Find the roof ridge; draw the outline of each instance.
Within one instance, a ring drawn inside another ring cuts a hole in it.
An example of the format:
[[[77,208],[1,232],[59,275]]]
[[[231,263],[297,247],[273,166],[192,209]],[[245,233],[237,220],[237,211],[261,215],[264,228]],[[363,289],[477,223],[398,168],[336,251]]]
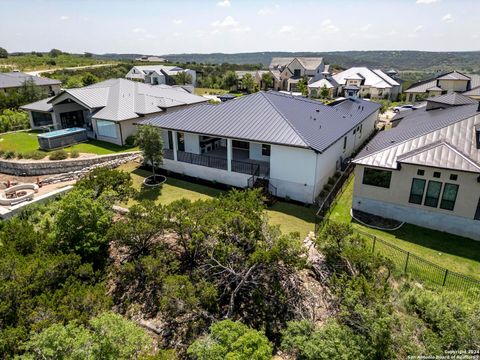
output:
[[[260,93],[268,102],[274,109],[288,124],[297,135],[307,146],[311,147],[310,143],[306,140],[292,124],[287,118],[278,108],[266,95],[266,94],[268,94],[263,91],[260,92]]]
[[[413,137],[411,137],[399,142],[395,142],[391,145],[378,150],[368,154],[361,157],[355,158],[355,162],[377,154],[382,152],[388,149],[390,149],[399,145],[407,142],[421,137],[439,130],[465,120],[473,116],[476,116],[476,114],[470,114],[450,124],[449,124],[438,129],[432,130],[425,133],[419,134]],[[464,106],[470,106],[474,105],[475,104],[471,104],[469,105],[468,104]],[[366,149],[367,149],[369,144],[367,144],[365,148]],[[457,107],[453,107],[449,109],[454,109]],[[441,110],[444,111],[446,110]],[[391,131],[393,130],[388,130]]]

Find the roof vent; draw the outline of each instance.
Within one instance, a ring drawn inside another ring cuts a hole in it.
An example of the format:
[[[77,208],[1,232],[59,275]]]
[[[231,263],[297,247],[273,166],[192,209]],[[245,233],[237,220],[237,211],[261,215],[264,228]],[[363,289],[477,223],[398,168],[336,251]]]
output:
[[[321,111],[318,109],[316,109],[316,112],[319,113]]]

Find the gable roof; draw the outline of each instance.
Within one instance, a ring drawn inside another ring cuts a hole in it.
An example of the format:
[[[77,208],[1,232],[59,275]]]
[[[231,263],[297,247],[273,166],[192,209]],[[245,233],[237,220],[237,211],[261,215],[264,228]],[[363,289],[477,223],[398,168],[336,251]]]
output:
[[[441,140],[398,156],[397,161],[401,163],[406,163],[424,166],[472,172],[480,172],[480,165],[474,162],[469,156],[464,154],[454,146],[450,144],[445,140]]]
[[[194,95],[179,87],[172,87],[165,85],[156,85],[154,86],[124,79],[111,79],[82,88],[67,89],[47,101],[54,105],[63,101],[68,98],[72,98],[88,108],[95,111],[92,117],[98,119],[117,121],[136,118],[142,115],[161,112],[162,109],[184,105],[202,103],[208,99]],[[31,106],[34,104],[30,104],[25,107]]]
[[[61,84],[61,81],[54,79],[47,78],[43,77],[35,76],[20,72],[15,72],[1,73],[0,71],[0,88],[14,88],[21,87],[25,81],[29,80],[33,80],[34,84],[40,86],[57,85]]]
[[[265,143],[277,144],[307,148],[322,152],[370,115],[380,108],[379,104],[363,100],[347,100],[333,107],[324,105],[321,102],[270,91],[257,93],[245,96],[217,105],[205,105],[188,108],[174,112],[152,117],[141,122],[141,124],[149,124],[167,129],[223,137],[233,138]]]
[[[290,65],[296,58],[303,67],[307,70],[316,70],[320,66],[323,61],[323,57],[273,57],[268,68],[273,69],[281,69]]]
[[[469,82],[467,90],[469,90],[480,86],[480,75],[476,74],[463,74],[457,71],[451,71],[439,75],[433,78],[429,78],[418,82],[411,85],[405,92],[408,93],[423,93],[428,91],[426,90],[434,91],[443,90],[438,87],[438,80],[469,80]]]
[[[327,89],[333,88],[338,86],[338,85],[333,78],[329,79],[324,78],[314,82],[308,85],[309,88],[322,88],[326,85]]]
[[[390,88],[393,86],[399,86],[399,83],[379,69],[373,70],[366,67],[353,67],[346,70],[336,74],[332,76],[338,84],[345,85],[348,79],[364,79],[363,85],[375,87],[380,88]]]
[[[441,80],[461,80],[466,81],[470,80],[470,77],[463,74],[459,72],[455,71],[448,73],[441,76],[436,79]]]
[[[427,102],[432,102],[440,104],[445,104],[453,106],[465,105],[470,104],[477,104],[478,102],[468,97],[461,94],[455,93],[449,93],[447,94],[441,95],[434,97],[429,98],[428,97]]]
[[[411,111],[392,129],[378,133],[366,147],[359,154],[353,162],[360,164],[388,168],[396,168],[398,161],[415,160],[424,165],[426,160],[422,160],[433,154],[447,156],[431,160],[430,164],[434,164],[438,167],[452,166],[450,160],[453,156],[452,147],[462,155],[456,158],[464,169],[472,169],[460,161],[462,156],[475,164],[480,165],[480,150],[476,149],[475,133],[474,128],[480,124],[480,114],[477,103],[444,108],[442,109],[428,110],[424,108]],[[411,152],[441,141],[449,143],[450,149],[439,148],[434,151],[429,148],[423,157],[410,157]]]
[[[473,88],[470,90],[463,93],[461,94],[468,96],[480,96],[480,86],[476,86],[478,87]]]

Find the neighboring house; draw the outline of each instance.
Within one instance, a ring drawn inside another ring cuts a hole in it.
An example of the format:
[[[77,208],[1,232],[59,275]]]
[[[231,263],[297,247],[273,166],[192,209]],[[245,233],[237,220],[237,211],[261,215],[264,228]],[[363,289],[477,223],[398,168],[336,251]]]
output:
[[[141,56],[140,58],[136,58],[135,61],[150,62],[167,62],[167,60],[163,58],[156,56]]]
[[[259,89],[264,89],[265,87],[262,78],[262,74],[270,72],[267,70],[257,70],[253,71],[235,71],[235,73],[237,77],[237,90],[245,90],[245,88],[242,83],[242,79],[246,74],[250,74],[253,78],[255,83]]]
[[[396,100],[401,92],[401,84],[396,80],[379,69],[370,69],[367,67],[353,67],[332,76],[332,77],[338,85],[335,96],[345,96],[345,87],[357,87],[359,90],[358,94],[361,98],[384,99]]]
[[[380,216],[480,240],[480,106],[478,102],[460,94],[452,93],[428,99],[425,107],[407,112],[393,129],[380,132],[360,153],[355,160],[355,184],[352,205],[353,209]]]
[[[328,91],[328,98],[333,98],[337,96],[338,83],[330,76],[326,76],[325,78],[319,80],[312,83],[308,85],[308,93],[309,97],[317,98],[322,97],[322,92],[325,87]]]
[[[139,123],[157,126],[163,130],[165,151],[162,169],[242,188],[252,186],[257,178],[264,178],[272,194],[307,203],[313,203],[327,181],[372,133],[378,116],[379,104],[363,100],[347,99],[333,106],[327,106],[317,101],[270,91],[243,96],[217,105],[206,104],[147,119]]]
[[[411,102],[428,97],[435,96],[447,93],[456,92],[464,93],[464,95],[471,96],[478,99],[480,96],[480,75],[472,74],[464,74],[456,71],[452,71],[429,79],[418,82],[412,85],[405,91],[406,97],[406,101]]]
[[[31,80],[38,86],[44,89],[50,96],[57,94],[60,90],[61,82],[58,80],[36,76],[33,76],[22,72],[14,71],[15,72],[1,73],[0,71],[0,94],[6,94],[11,91],[22,87],[25,82]]]
[[[205,98],[191,94],[180,88],[175,88],[165,85],[153,86],[124,79],[112,79],[82,88],[67,89],[53,97],[29,104],[21,107],[29,112],[31,129],[39,129],[47,127],[58,129],[74,127],[82,127],[87,129],[89,137],[121,145],[125,145],[125,139],[136,132],[136,122],[147,115],[164,113],[182,107],[207,102]]]
[[[127,79],[141,81],[151,85],[175,85],[174,76],[181,72],[185,72],[192,77],[192,82],[191,84],[195,86],[196,82],[196,73],[194,70],[186,69],[176,66],[154,65],[144,65],[140,66],[134,66],[125,76]],[[178,85],[184,85],[183,83]]]
[[[297,91],[297,87],[298,81],[304,77],[307,77],[309,83],[322,79],[325,66],[323,58],[319,57],[277,57],[272,59],[269,69],[273,76],[274,80],[273,89],[279,91],[290,91],[292,92]]]

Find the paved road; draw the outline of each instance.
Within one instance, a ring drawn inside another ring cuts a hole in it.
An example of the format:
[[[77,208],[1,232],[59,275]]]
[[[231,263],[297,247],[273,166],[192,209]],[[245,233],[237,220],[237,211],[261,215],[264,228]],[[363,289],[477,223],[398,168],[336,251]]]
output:
[[[77,70],[102,67],[109,66],[113,66],[117,64],[113,63],[109,63],[107,64],[99,64],[82,66],[74,67],[56,68],[40,70],[25,72],[28,74],[34,76],[38,76],[42,74],[43,73],[50,73],[54,72],[58,70]]]

